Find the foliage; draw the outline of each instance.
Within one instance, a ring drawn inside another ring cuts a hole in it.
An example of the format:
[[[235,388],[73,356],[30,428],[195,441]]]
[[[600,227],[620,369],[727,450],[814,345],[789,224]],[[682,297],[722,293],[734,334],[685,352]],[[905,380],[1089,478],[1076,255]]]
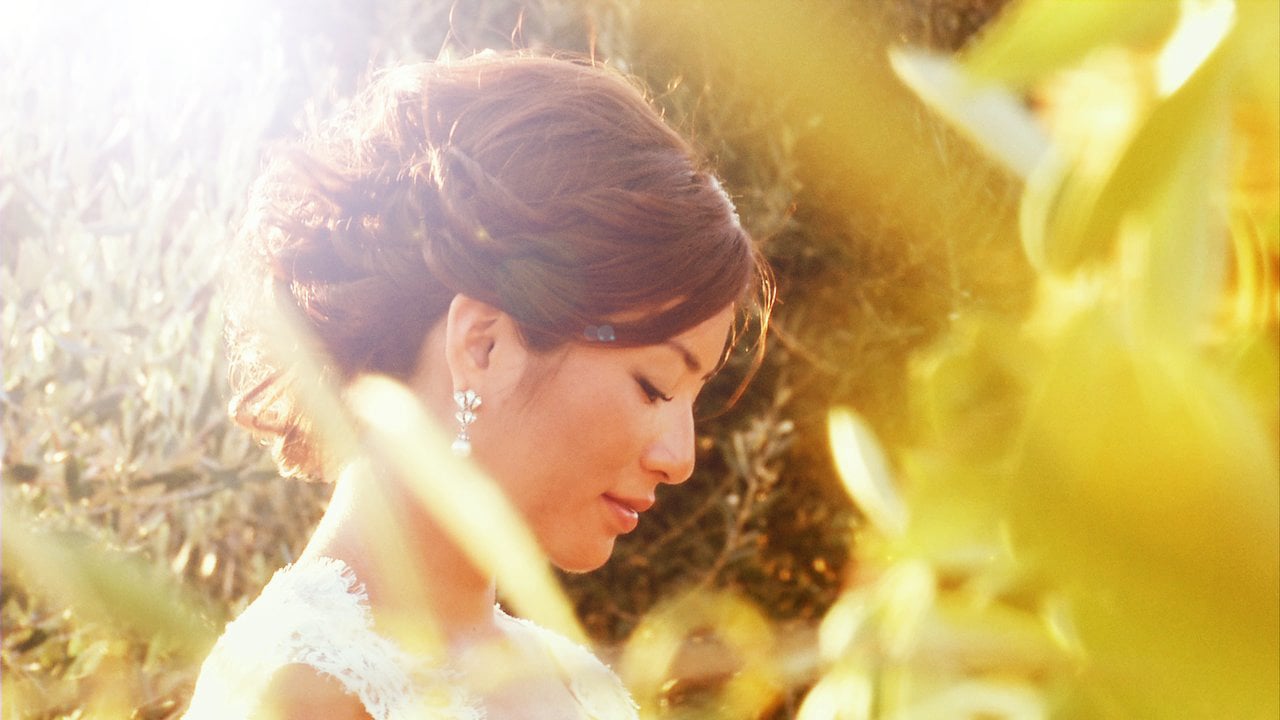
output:
[[[26,5],[8,6],[2,82],[8,102],[0,140],[0,230],[4,336],[5,639],[3,649],[6,710],[36,716],[70,714],[99,688],[112,690],[106,704],[142,703],[146,714],[163,715],[181,697],[191,669],[166,658],[171,653],[150,639],[159,619],[125,603],[87,613],[84,600],[111,591],[119,598],[173,590],[149,573],[124,572],[89,586],[66,585],[35,595],[49,575],[92,565],[69,555],[60,563],[15,552],[17,535],[29,532],[37,548],[66,533],[85,537],[96,548],[133,555],[184,580],[215,604],[199,637],[207,643],[230,603],[241,603],[282,560],[311,519],[293,508],[318,507],[318,493],[279,484],[256,445],[226,424],[217,290],[221,247],[257,161],[261,139],[274,131],[276,107],[260,99],[282,96],[288,73],[250,30],[233,38],[261,54],[254,61],[261,72],[238,77],[182,64],[160,64],[134,47],[130,24],[143,22],[139,8],[80,2],[65,17],[33,12]],[[119,64],[116,72],[100,72],[104,56]]]
[[[782,297],[765,366],[739,405],[701,424],[695,478],[667,494],[601,573],[560,578],[584,628],[617,665],[651,717],[1276,716],[1277,608],[1278,268],[1276,15],[1267,1],[1148,3],[1141,9],[1023,0],[953,58],[950,53],[1004,4],[996,0],[821,1],[495,0],[465,4],[379,0],[228,4],[228,22],[210,14],[144,39],[133,31],[151,17],[138,6],[81,0],[59,16],[20,2],[0,12],[0,88],[21,101],[0,107],[0,292],[4,332],[3,717],[175,716],[211,638],[303,543],[328,489],[277,479],[262,450],[225,420],[219,303],[222,248],[263,149],[334,110],[369,68],[388,62],[511,44],[592,52],[645,79],[670,120],[706,148],[777,271]],[[573,632],[560,589],[536,573],[503,589],[513,605]],[[708,389],[710,411],[733,390],[745,356]],[[372,420],[395,397],[371,386],[354,410]],[[1009,154],[1012,135],[990,136],[993,123],[1027,132],[1029,153]],[[1223,33],[1178,41],[1187,28],[1206,26]],[[934,106],[931,116],[895,71]]]
[[[1064,5],[1031,0],[1018,6],[959,56],[958,72],[930,57],[903,53],[898,66],[947,116],[964,121],[986,82],[1039,94],[1051,140],[1031,169],[1021,207],[1022,240],[1039,277],[1034,311],[1021,322],[988,313],[967,313],[935,349],[918,357],[912,390],[923,431],[920,442],[898,450],[905,504],[897,499],[867,429],[842,413],[833,416],[833,441],[851,492],[876,523],[857,544],[868,582],[848,590],[823,622],[821,638],[829,668],[800,717],[936,716],[939,712],[1027,717],[1271,717],[1278,708],[1280,518],[1277,419],[1280,415],[1275,283],[1280,257],[1276,155],[1264,151],[1276,138],[1276,7],[1266,2],[1150,4],[1142,12],[1107,4]],[[967,129],[989,147],[1005,142],[982,125]]]
[[[447,3],[330,3],[257,9],[233,2],[230,15],[172,16],[150,36],[138,34],[156,19],[145,7],[83,1],[58,16],[25,4],[8,5],[3,69],[5,93],[27,101],[6,106],[0,150],[0,240],[3,244],[5,453],[4,688],[6,712],[25,717],[138,713],[161,718],[182,707],[199,659],[222,623],[243,608],[275,569],[292,559],[324,504],[327,488],[278,480],[260,448],[226,421],[219,294],[224,242],[264,147],[325,115],[355,86],[366,65],[435,54],[448,33],[453,50],[511,44],[512,28],[521,28],[521,44],[588,50],[590,17],[573,5],[492,2],[450,22]],[[692,545],[701,564],[677,565],[655,589],[679,584],[739,546],[715,537],[720,528],[705,513],[693,516],[673,556]],[[204,600],[191,606],[203,618],[179,652],[159,640],[167,627],[137,604],[137,598],[180,600],[174,579]],[[621,639],[635,622],[603,603],[589,624],[606,643]],[[759,481],[750,473],[762,448],[725,437],[724,447],[736,446],[736,473],[708,487]],[[585,607],[593,596],[620,597],[639,614],[658,598],[653,594],[587,586],[575,590]],[[51,566],[69,582],[43,582]],[[120,572],[85,574],[101,562]],[[718,502],[703,498],[703,506],[718,516]],[[170,62],[156,63],[156,52],[170,53]],[[755,517],[740,511],[738,526]]]

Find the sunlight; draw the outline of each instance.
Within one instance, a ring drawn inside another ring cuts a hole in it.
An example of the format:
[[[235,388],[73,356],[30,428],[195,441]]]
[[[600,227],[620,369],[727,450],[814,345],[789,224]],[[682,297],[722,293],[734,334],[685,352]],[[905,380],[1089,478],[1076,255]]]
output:
[[[122,41],[140,67],[154,71],[157,76],[170,78],[178,84],[214,85],[230,76],[232,70],[245,61],[250,45],[246,40],[248,36],[262,29],[275,9],[273,2],[254,4],[244,0],[226,0],[222,2],[209,2],[202,0],[174,0],[167,2],[152,0],[132,0],[125,5],[124,20],[119,29]]]
[[[0,7],[0,25],[10,37],[4,44],[20,58],[36,51],[45,60],[29,69],[44,83],[68,82],[80,92],[93,97],[110,88],[133,87],[141,99],[163,102],[179,88],[207,87],[243,73],[243,66],[255,59],[250,56],[265,30],[275,30],[277,9],[274,2],[254,4],[246,0],[211,2],[200,0],[125,0],[116,3],[99,0],[71,0],[60,4],[59,12],[51,13],[37,0],[17,0]],[[111,99],[128,102],[136,98],[125,96]]]

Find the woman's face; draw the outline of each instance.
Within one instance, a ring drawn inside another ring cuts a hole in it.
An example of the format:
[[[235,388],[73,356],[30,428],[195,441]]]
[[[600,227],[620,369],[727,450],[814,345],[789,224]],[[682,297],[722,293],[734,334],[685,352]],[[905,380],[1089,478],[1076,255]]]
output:
[[[523,381],[484,400],[471,431],[475,459],[497,479],[523,514],[551,560],[564,570],[583,571],[597,568],[610,557],[616,537],[635,529],[641,513],[653,505],[658,485],[681,483],[690,477],[694,462],[693,403],[722,354],[733,317],[732,307],[665,343],[631,349],[573,343],[548,355],[526,354]]]

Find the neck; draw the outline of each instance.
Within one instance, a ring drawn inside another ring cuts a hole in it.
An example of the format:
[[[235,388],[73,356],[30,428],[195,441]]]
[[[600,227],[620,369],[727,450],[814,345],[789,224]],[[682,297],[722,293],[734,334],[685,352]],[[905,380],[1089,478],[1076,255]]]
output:
[[[357,464],[342,470],[329,506],[301,557],[329,556],[347,563],[367,591],[375,625],[388,636],[418,639],[407,644],[444,645],[454,651],[494,636],[496,594],[493,579],[478,570],[405,485],[371,471],[368,464]]]

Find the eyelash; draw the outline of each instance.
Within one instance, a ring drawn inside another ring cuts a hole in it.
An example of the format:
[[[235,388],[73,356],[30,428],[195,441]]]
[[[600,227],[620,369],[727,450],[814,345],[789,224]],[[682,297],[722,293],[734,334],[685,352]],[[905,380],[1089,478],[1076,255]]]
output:
[[[649,381],[643,377],[637,376],[636,381],[644,393],[650,403],[657,402],[659,399],[665,402],[671,402],[673,397],[666,395],[661,392]]]

